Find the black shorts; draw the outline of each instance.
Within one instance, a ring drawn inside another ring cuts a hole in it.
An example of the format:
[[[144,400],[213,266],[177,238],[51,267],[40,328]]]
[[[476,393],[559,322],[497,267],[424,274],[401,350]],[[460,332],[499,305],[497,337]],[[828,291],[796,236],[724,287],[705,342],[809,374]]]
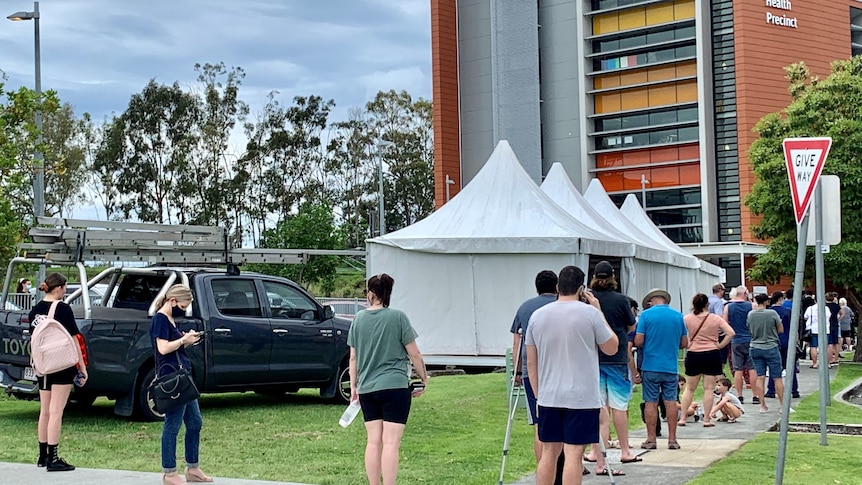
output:
[[[398,389],[387,389],[359,395],[359,399],[365,422],[380,420],[402,424],[406,424],[408,418],[412,400],[411,391],[407,388],[402,388]]]
[[[700,352],[687,352],[684,365],[685,369],[685,375],[690,377],[702,375],[718,375],[722,374],[722,368],[721,353],[719,349]]]
[[[55,373],[37,377],[38,385],[40,390],[50,391],[52,385],[72,385],[78,372],[77,367],[73,366]]]
[[[841,330],[841,337],[844,338],[851,338],[852,336],[852,331],[850,330]]]

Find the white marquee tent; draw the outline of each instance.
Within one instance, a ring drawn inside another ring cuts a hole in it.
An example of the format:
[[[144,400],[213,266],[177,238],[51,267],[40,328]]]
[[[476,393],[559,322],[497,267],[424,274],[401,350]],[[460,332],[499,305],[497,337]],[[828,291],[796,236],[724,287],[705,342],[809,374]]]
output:
[[[672,251],[632,223],[614,226],[604,215],[610,208],[588,207],[574,217],[538,187],[525,172],[507,142],[501,140],[483,168],[466,187],[436,212],[409,227],[367,241],[367,273],[371,275],[385,272],[393,276],[396,282],[392,298],[393,306],[405,311],[419,334],[418,344],[430,363],[499,364],[512,339],[509,330],[515,311],[522,301],[535,294],[534,279],[537,272],[546,269],[556,271],[572,263],[587,271],[590,257],[621,258],[637,280],[629,294],[642,295],[652,287],[666,285],[671,261],[690,273],[700,271],[698,263]],[[601,190],[616,215],[621,218],[619,211]],[[645,274],[661,275],[660,280],[643,278]],[[620,237],[636,233],[637,237]]]

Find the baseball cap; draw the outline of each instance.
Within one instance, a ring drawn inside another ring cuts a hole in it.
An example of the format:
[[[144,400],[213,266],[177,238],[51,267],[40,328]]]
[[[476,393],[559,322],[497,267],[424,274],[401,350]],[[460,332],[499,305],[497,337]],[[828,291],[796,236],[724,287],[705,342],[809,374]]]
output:
[[[606,278],[610,277],[614,275],[614,270],[612,265],[607,261],[601,261],[594,267],[594,276],[601,278]]]

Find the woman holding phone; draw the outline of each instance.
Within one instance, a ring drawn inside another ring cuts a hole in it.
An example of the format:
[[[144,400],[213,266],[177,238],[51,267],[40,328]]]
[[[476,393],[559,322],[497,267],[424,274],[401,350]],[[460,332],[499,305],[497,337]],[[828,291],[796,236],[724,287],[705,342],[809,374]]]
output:
[[[382,476],[383,485],[395,485],[397,476],[400,444],[410,410],[412,398],[424,394],[427,383],[427,375],[423,359],[416,343],[417,334],[404,313],[389,307],[394,281],[388,274],[379,274],[368,279],[366,292],[369,308],[358,313],[352,323],[347,342],[350,347],[350,367],[351,401],[359,400],[363,413],[367,434],[365,457],[366,473],[370,484],[379,485]],[[421,381],[410,385],[409,380],[408,366],[411,362]]]
[[[181,485],[187,482],[213,482],[212,478],[206,475],[199,467],[199,450],[202,419],[198,399],[166,410],[161,441],[161,450],[164,485]],[[193,301],[192,294],[188,286],[177,284],[168,289],[164,297],[159,303],[160,308],[153,318],[150,333],[155,351],[156,373],[169,373],[177,370],[180,365],[191,370],[191,363],[185,351],[185,347],[198,343],[204,332],[180,332],[173,318],[183,316]],[[177,473],[176,454],[176,445],[180,427],[184,423],[186,428],[184,441],[186,470],[184,479]]]

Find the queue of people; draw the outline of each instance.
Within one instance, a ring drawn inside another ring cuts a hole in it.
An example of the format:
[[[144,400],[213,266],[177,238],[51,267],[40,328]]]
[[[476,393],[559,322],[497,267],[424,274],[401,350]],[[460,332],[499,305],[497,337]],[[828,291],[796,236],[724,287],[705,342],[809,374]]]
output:
[[[513,382],[526,388],[529,424],[537,426],[533,446],[537,461],[537,484],[581,483],[581,476],[591,473],[583,463],[595,463],[594,474],[624,475],[624,471],[612,469],[600,449],[611,444],[608,433],[613,422],[619,442],[621,464],[641,461],[629,445],[627,413],[634,385],[642,384],[642,409],[647,437],[640,449],[658,449],[661,435],[660,416],[667,416],[667,449],[680,450],[676,427],[688,425],[690,417],[707,428],[716,426],[715,421],[734,423],[745,414],[743,392],[748,381],[752,390],[751,403],[758,405],[761,413],[770,412],[765,399],[777,397],[781,405],[784,395],[784,374],[788,350],[792,291],[752,295],[744,285],[730,289],[730,301],[726,301],[724,284],[715,284],[712,295],[696,294],[691,301],[691,311],[684,316],[670,305],[672,296],[663,289],[652,289],[642,300],[644,311],[637,317],[638,302],[619,293],[612,265],[605,261],[597,263],[588,286],[583,271],[574,265],[563,268],[556,279],[556,297],[552,288],[556,275],[547,269],[536,276],[536,296],[520,305],[511,328],[517,366]],[[827,350],[836,354],[845,343],[846,322],[853,311],[834,295],[829,295],[826,300],[835,302],[836,327],[829,330],[836,348]],[[787,374],[792,380],[792,398],[799,397],[795,366]],[[693,394],[703,381],[704,403],[693,402]],[[808,310],[804,315],[810,329],[816,325],[816,313]],[[685,349],[684,375],[679,375],[679,350]],[[729,362],[733,380],[726,377],[724,365]],[[817,348],[816,333],[812,340],[813,353]]]

